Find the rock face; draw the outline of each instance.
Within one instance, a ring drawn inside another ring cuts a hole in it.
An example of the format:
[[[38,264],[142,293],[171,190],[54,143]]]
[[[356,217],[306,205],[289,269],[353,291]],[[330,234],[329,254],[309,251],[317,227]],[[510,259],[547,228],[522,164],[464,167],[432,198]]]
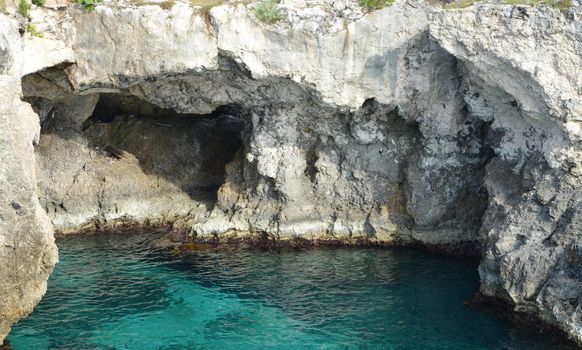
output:
[[[257,21],[248,5],[224,5],[205,11],[180,2],[165,10],[158,6],[98,6],[94,12],[33,10],[32,16],[45,38],[15,37],[15,25],[8,20],[0,32],[6,37],[0,66],[13,67],[13,52],[35,52],[24,57],[22,67],[5,72],[9,112],[2,133],[24,133],[10,139],[22,141],[21,148],[3,148],[0,155],[22,166],[7,169],[27,184],[7,187],[8,201],[20,192],[35,211],[20,219],[35,229],[0,231],[20,244],[35,236],[32,254],[0,258],[16,265],[36,255],[31,278],[20,274],[14,279],[37,289],[23,293],[36,302],[54,260],[54,247],[42,205],[58,233],[132,225],[167,225],[196,239],[217,240],[258,236],[275,241],[302,239],[339,242],[420,245],[466,254],[482,251],[481,293],[513,302],[516,310],[534,314],[582,342],[581,190],[582,92],[582,9],[576,6],[563,12],[546,7],[480,5],[466,9],[446,11],[418,3],[402,3],[364,15],[351,3],[323,2],[285,2],[281,7],[288,19],[271,27]],[[38,117],[42,127],[34,161],[31,143],[38,130]],[[6,327],[26,311],[7,317]],[[39,117],[20,99],[20,92]]]
[[[41,207],[35,190],[36,186],[35,163],[33,144],[38,142],[40,127],[38,118],[29,105],[21,101],[20,78],[23,58],[16,22],[0,14],[0,184],[0,285],[0,339],[4,339],[8,333],[12,324],[30,313],[46,291],[46,281],[57,259],[57,251],[54,241],[52,226],[46,214]]]
[[[368,15],[366,19],[346,24],[346,30],[315,33],[282,25],[278,28],[263,26],[245,6],[212,8],[207,22],[179,3],[169,12],[154,6],[117,9],[102,7],[90,14],[74,13],[63,32],[72,32],[77,64],[68,68],[52,84],[67,80],[64,88],[47,86],[47,77],[59,76],[54,67],[23,78],[25,95],[44,120],[38,166],[41,200],[59,232],[131,223],[172,224],[175,229],[185,229],[200,238],[265,234],[274,239],[366,240],[431,245],[450,250],[477,249],[479,225],[487,204],[483,180],[485,164],[491,156],[483,141],[488,122],[467,114],[458,86],[462,83],[457,60],[429,37],[427,11],[397,6]],[[212,158],[212,166],[226,169],[211,201],[203,201],[193,187],[206,187],[193,178],[176,179],[176,173],[195,174],[205,154],[197,137],[155,131],[166,124],[175,125],[161,114],[138,109],[146,102],[175,113],[174,118],[220,118],[225,121],[220,130],[238,130],[239,152],[227,147]],[[123,164],[129,160],[112,161],[94,147],[102,149],[110,143],[138,157],[132,171]],[[98,101],[89,95],[119,95],[105,122],[92,111]],[[165,137],[184,138],[183,146],[167,144]],[[175,32],[152,31],[152,26],[177,28]],[[158,156],[141,154],[146,143]],[[148,127],[140,121],[149,115],[155,119]],[[138,54],[143,48],[143,37],[148,37],[148,51]],[[146,176],[131,178],[126,173],[141,174]],[[256,38],[252,42],[244,39],[245,34]],[[184,44],[185,36],[196,39]],[[105,34],[95,38],[95,29]],[[143,124],[136,130],[134,119]],[[151,191],[155,182],[159,195]],[[77,165],[71,167],[71,154]],[[97,161],[89,160],[92,151]],[[130,26],[134,35],[127,37]]]
[[[469,110],[485,119],[492,119],[490,145],[494,148],[496,156],[487,167],[485,182],[489,196],[489,206],[481,228],[484,258],[480,268],[482,294],[503,297],[516,304],[516,310],[539,315],[543,319],[562,328],[580,342],[582,338],[582,264],[580,246],[582,231],[580,191],[581,186],[580,125],[582,114],[582,46],[582,26],[579,8],[564,15],[556,11],[499,7],[493,7],[445,15],[435,14],[431,32],[444,48],[463,61],[467,69],[466,81],[474,89],[479,89],[479,96],[465,96]],[[481,34],[481,27],[489,28],[487,35]],[[461,32],[452,26],[460,26]]]

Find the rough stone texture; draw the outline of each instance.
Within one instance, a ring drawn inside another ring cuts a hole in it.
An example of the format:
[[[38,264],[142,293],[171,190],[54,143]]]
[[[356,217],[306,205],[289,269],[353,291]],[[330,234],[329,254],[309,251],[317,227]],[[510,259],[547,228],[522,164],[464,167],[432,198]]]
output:
[[[47,279],[57,259],[57,253],[54,241],[52,227],[46,213],[42,210],[35,192],[36,185],[35,164],[33,144],[38,142],[40,128],[38,118],[29,105],[21,101],[20,77],[22,66],[22,50],[18,34],[16,21],[0,14],[0,207],[0,339],[4,339],[13,323],[29,314],[45,292]]]
[[[410,46],[420,45],[427,52],[412,52],[406,59],[419,54],[419,63],[402,68],[402,76],[418,76],[427,88],[434,85],[425,79],[440,79],[442,85],[427,98],[423,92],[410,88],[409,93],[416,94],[419,102],[403,104],[400,109],[393,105],[384,105],[371,98],[356,110],[324,102],[317,91],[285,78],[253,78],[245,63],[238,63],[226,52],[217,57],[217,70],[151,80],[128,87],[129,92],[160,107],[173,109],[181,113],[209,113],[222,106],[230,106],[231,112],[246,125],[240,136],[243,146],[236,160],[228,166],[225,186],[219,191],[216,206],[202,221],[198,216],[192,216],[192,232],[201,236],[210,236],[228,231],[237,233],[264,232],[279,238],[303,238],[348,239],[357,237],[385,241],[419,242],[433,245],[476,244],[477,226],[484,208],[484,201],[480,192],[483,160],[479,136],[472,135],[458,139],[448,137],[448,132],[458,132],[469,127],[480,128],[463,112],[460,97],[456,91],[455,61],[425,36],[411,38]],[[68,158],[71,152],[57,152],[46,159],[49,166],[40,165],[41,191],[50,192],[57,186],[50,181],[62,183],[62,188],[75,188],[57,165],[59,153]],[[63,130],[60,136],[69,139],[79,135],[80,122],[89,116],[75,119],[80,113],[70,112],[72,107],[52,108],[51,116],[44,124],[77,125],[75,131]],[[439,101],[439,108],[452,111],[457,119],[446,126],[417,129],[419,120],[439,117],[427,101]],[[55,215],[77,222],[70,208],[62,208],[59,196],[50,196]],[[179,160],[189,150],[166,146],[154,140],[154,147]],[[136,138],[130,136],[125,140],[113,143],[126,150],[139,149]],[[44,160],[56,139],[45,145],[42,141],[39,156]],[[171,164],[156,164],[162,173],[172,172]],[[182,161],[182,171],[188,172],[193,163]],[[57,221],[53,221],[60,232],[68,231]],[[408,116],[408,110],[428,114]],[[398,53],[404,61],[405,49]],[[98,214],[95,210],[84,221]],[[427,194],[426,186],[435,186]],[[28,87],[25,91],[42,90]],[[125,132],[131,136],[131,126]],[[468,181],[466,173],[473,173]]]
[[[582,342],[582,264],[580,258],[580,242],[582,232],[580,192],[581,188],[580,125],[582,114],[582,12],[579,6],[561,14],[558,10],[497,6],[480,6],[470,11],[437,13],[432,16],[431,32],[441,45],[466,65],[466,84],[472,85],[465,97],[471,112],[485,120],[492,119],[489,142],[497,157],[487,166],[486,185],[489,195],[489,207],[481,229],[484,246],[484,259],[480,267],[482,294],[505,298],[514,303],[516,310],[535,314],[567,331],[577,342]],[[473,94],[479,86],[479,97]]]
[[[216,64],[214,59],[217,54],[217,47],[209,32],[210,28],[202,16],[196,15],[195,10],[183,4],[179,4],[167,12],[157,6],[145,6],[134,8],[112,8],[103,6],[91,13],[75,12],[72,18],[76,31],[74,47],[77,61],[77,65],[72,74],[74,83],[81,86],[87,83],[114,86],[127,85],[133,81],[167,73],[180,73],[204,68],[211,69]]]
[[[280,5],[287,19],[272,27],[256,21],[249,5],[219,6],[207,13],[179,1],[167,11],[157,6],[98,6],[94,12],[34,10],[33,19],[45,23],[47,42],[25,36],[23,47],[39,54],[24,59],[24,70],[8,73],[14,82],[24,73],[22,92],[43,123],[37,154],[38,194],[57,232],[128,225],[169,225],[199,239],[257,236],[275,239],[320,239],[355,243],[359,241],[431,246],[460,253],[482,247],[481,293],[510,300],[517,310],[532,313],[561,328],[582,344],[580,232],[581,190],[582,13],[580,6],[562,12],[546,7],[483,5],[449,12],[410,1],[362,16],[350,2],[287,1]],[[120,160],[106,150],[109,145],[126,152]],[[35,200],[34,187],[26,192]],[[7,42],[18,47],[19,38]],[[26,157],[32,157],[29,143]]]
[[[52,107],[51,114],[44,122],[41,140],[37,148],[38,160],[39,187],[42,192],[41,202],[59,232],[66,233],[87,229],[103,229],[117,226],[140,225],[168,225],[187,218],[193,219],[196,213],[207,211],[206,206],[215,202],[216,189],[224,182],[224,166],[232,157],[239,145],[236,132],[228,128],[237,127],[238,123],[224,125],[224,119],[203,119],[192,116],[185,118],[163,114],[159,109],[148,110],[139,99],[142,115],[125,114],[120,110],[113,120],[106,122],[95,120],[89,123],[84,123],[92,114],[99,98],[98,94],[63,98]],[[107,146],[113,146],[125,151],[120,160],[107,151]],[[101,116],[113,110],[106,107],[108,95],[104,95],[99,105]]]
[[[452,246],[456,244],[474,246],[477,240],[477,230],[485,204],[481,178],[487,156],[483,153],[481,131],[486,124],[467,115],[457,88],[460,83],[455,58],[440,48],[427,34],[428,23],[426,11],[397,5],[371,14],[363,21],[348,23],[345,30],[324,35],[297,30],[286,24],[272,28],[260,24],[244,6],[222,6],[211,10],[210,27],[199,28],[200,17],[190,15],[190,22],[177,27],[175,13],[183,5],[176,5],[169,13],[159,9],[98,7],[95,13],[72,16],[76,31],[74,47],[78,55],[78,65],[69,71],[73,85],[85,93],[102,91],[130,93],[159,106],[183,113],[207,114],[222,106],[233,105],[248,126],[242,136],[244,146],[236,160],[228,166],[225,186],[219,191],[216,206],[203,220],[193,220],[192,231],[200,237],[228,232],[265,232],[278,238],[303,237],[334,239],[361,238]],[[189,46],[162,57],[157,49],[181,43],[159,31],[149,39],[150,46],[138,55],[142,30],[147,33],[148,19],[156,13],[156,28],[192,28],[205,37],[189,42]],[[107,26],[107,34],[95,39],[93,25],[116,22],[120,26]],[[95,40],[104,40],[107,50],[92,53]],[[134,27],[139,17],[136,37],[126,38],[127,26]],[[58,171],[46,173],[49,178],[66,179]],[[216,49],[200,51],[209,41]]]

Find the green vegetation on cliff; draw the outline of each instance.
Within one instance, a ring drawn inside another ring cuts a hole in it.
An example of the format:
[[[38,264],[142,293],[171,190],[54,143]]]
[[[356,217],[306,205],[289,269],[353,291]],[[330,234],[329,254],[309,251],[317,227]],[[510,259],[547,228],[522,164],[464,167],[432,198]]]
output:
[[[360,0],[358,4],[362,7],[367,8],[372,10],[379,9],[390,6],[394,3],[394,0]]]
[[[279,9],[277,8],[274,0],[262,0],[253,10],[256,17],[261,21],[269,24],[273,24],[281,20],[283,16]]]
[[[21,15],[26,18],[29,18],[29,11],[31,7],[31,5],[25,0],[20,0],[18,5],[18,9],[17,12]]]
[[[90,12],[94,10],[97,3],[101,2],[103,0],[74,0],[75,2],[76,3],[82,5],[83,7],[86,12]]]

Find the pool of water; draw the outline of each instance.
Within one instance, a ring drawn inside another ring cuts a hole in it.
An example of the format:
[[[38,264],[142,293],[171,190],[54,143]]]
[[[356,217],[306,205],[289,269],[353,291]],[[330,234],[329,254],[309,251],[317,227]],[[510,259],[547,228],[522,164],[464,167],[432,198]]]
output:
[[[369,249],[313,249],[297,251],[263,251],[255,249],[204,249],[177,256],[153,248],[154,234],[135,234],[131,235],[101,235],[65,238],[58,241],[61,261],[50,278],[48,292],[30,317],[14,326],[9,338],[14,350],[67,349],[344,349],[558,349],[551,339],[515,326],[506,320],[468,308],[462,304],[478,290],[476,263],[413,251]]]

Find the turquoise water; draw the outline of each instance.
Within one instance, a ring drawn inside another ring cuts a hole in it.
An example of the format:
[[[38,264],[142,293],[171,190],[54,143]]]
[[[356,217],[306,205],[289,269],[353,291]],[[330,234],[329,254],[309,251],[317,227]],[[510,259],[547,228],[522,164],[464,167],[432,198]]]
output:
[[[180,256],[172,256],[152,248],[153,234],[70,237],[58,241],[61,260],[50,279],[47,294],[31,316],[14,327],[9,339],[15,350],[38,349],[297,349],[540,349],[558,348],[549,338],[514,326],[509,322],[464,306],[462,302],[477,292],[478,280],[475,263],[410,251],[369,249],[326,249],[294,251],[263,251],[255,249],[221,250],[214,249],[200,250]]]

